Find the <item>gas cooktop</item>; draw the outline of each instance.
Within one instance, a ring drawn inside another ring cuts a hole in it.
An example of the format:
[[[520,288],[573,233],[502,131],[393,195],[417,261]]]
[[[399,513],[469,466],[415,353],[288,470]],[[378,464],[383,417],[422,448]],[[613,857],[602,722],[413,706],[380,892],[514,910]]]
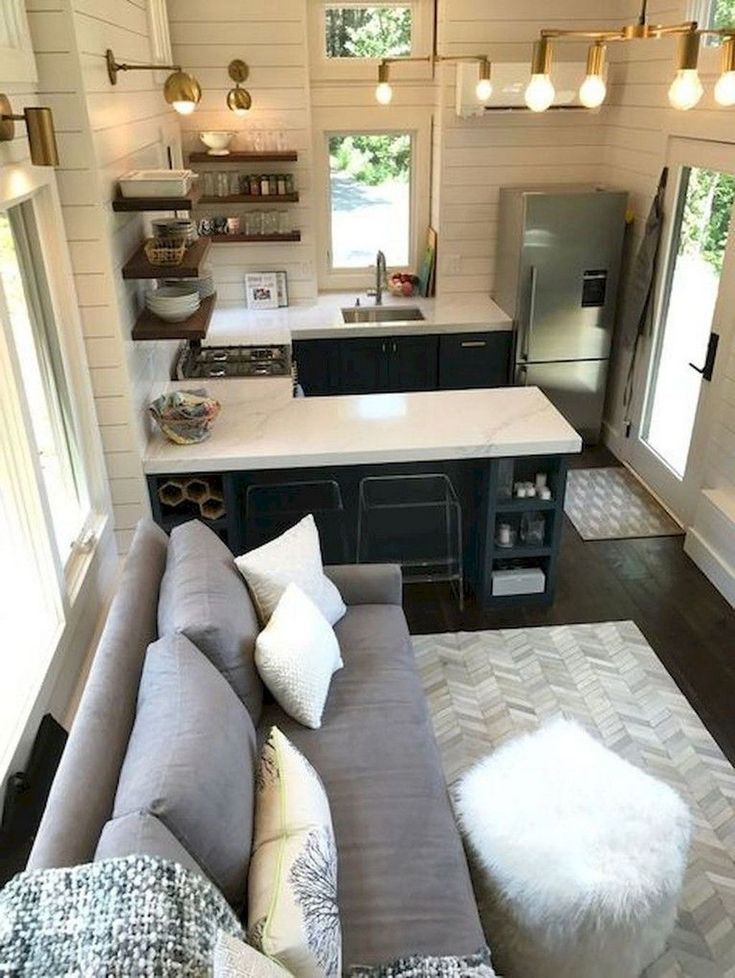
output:
[[[228,378],[273,377],[289,376],[292,372],[291,352],[288,345],[275,344],[259,346],[199,346],[187,345],[183,346],[177,358],[174,370],[174,379],[179,380],[210,378],[215,379]]]

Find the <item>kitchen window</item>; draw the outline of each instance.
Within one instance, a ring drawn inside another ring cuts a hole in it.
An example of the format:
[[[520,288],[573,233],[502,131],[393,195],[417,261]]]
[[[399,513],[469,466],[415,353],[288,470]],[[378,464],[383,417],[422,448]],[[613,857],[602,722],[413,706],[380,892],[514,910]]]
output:
[[[406,269],[413,262],[412,207],[414,159],[414,136],[409,132],[355,133],[328,134],[329,182],[329,267],[333,272],[367,270],[374,264],[378,250],[384,251],[389,268]]]
[[[80,457],[78,438],[50,292],[43,265],[39,258],[42,253],[32,202],[28,201],[0,213],[0,293],[6,337],[17,371],[17,394],[28,422],[27,435],[31,450],[36,460],[46,508],[49,514],[59,563],[64,567],[72,556],[74,545],[83,531],[89,512],[89,501]]]
[[[694,0],[691,9],[691,18],[698,21],[701,27],[714,28],[718,29],[729,26],[735,23],[735,0]],[[710,47],[719,45],[722,41],[716,35],[703,38],[704,45]]]

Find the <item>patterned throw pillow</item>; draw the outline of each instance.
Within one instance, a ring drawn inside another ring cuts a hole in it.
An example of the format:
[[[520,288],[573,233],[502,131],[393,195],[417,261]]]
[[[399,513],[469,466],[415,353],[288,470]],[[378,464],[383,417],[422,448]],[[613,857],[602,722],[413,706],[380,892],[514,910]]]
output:
[[[346,608],[337,587],[324,575],[319,536],[313,516],[309,515],[274,540],[237,558],[234,562],[246,581],[253,597],[262,623],[267,624],[289,583],[296,583],[315,603],[329,623],[333,625],[345,615]]]
[[[316,606],[296,584],[289,584],[269,622],[257,639],[255,655],[256,666],[263,681],[285,712],[300,723],[312,729],[319,729],[329,690],[332,674],[343,666],[339,646],[333,629]]]
[[[265,956],[249,945],[222,930],[218,936],[214,951],[213,968],[213,978],[290,978],[289,974],[275,962]]]
[[[254,844],[248,880],[248,917],[249,943],[280,964],[297,978],[338,978],[341,973],[341,930],[337,902],[337,854],[328,800],[321,780],[309,762],[275,726],[271,731],[262,753],[257,779]]]

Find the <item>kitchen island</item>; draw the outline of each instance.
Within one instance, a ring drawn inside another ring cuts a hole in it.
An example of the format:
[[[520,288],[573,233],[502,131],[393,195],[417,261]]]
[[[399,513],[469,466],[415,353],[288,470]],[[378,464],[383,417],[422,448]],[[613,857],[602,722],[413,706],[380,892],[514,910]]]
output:
[[[224,403],[209,440],[194,446],[175,446],[156,433],[150,440],[144,459],[155,519],[167,529],[199,513],[197,500],[211,496],[210,522],[236,553],[254,545],[249,526],[253,487],[333,483],[339,502],[339,533],[324,544],[326,563],[355,560],[361,481],[367,477],[436,474],[449,480],[461,508],[464,577],[483,603],[494,604],[492,571],[516,567],[542,568],[547,586],[533,601],[549,603],[553,598],[566,477],[566,456],[581,451],[580,437],[536,387],[293,399],[290,382],[282,378],[209,384],[210,392]],[[504,490],[507,480],[533,482],[537,473],[545,474],[551,493],[550,500],[508,498]],[[542,539],[529,547],[519,539],[524,513],[543,517]],[[514,546],[498,546],[499,524],[510,526]],[[186,499],[188,485],[193,483],[192,499]],[[527,594],[513,601],[532,600]]]

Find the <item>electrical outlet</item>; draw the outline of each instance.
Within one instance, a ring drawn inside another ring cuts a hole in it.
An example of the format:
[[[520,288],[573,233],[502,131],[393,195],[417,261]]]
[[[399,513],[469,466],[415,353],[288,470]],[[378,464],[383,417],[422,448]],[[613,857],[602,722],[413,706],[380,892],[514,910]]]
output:
[[[446,272],[449,274],[456,275],[460,274],[461,268],[461,256],[457,254],[448,254],[445,259],[446,263]]]

